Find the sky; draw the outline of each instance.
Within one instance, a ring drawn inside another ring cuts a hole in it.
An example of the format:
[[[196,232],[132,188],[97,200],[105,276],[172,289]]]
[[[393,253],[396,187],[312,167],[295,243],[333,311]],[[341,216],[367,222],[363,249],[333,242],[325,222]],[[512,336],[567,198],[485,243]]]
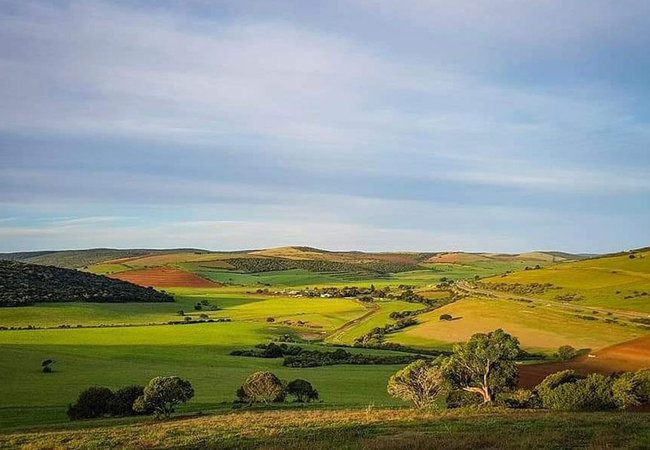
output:
[[[268,1],[264,0],[62,1],[0,0],[0,252],[94,247],[240,249],[303,245],[335,250],[520,252],[538,250],[602,253],[650,245],[650,5],[647,0],[477,0],[470,2],[431,0]]]

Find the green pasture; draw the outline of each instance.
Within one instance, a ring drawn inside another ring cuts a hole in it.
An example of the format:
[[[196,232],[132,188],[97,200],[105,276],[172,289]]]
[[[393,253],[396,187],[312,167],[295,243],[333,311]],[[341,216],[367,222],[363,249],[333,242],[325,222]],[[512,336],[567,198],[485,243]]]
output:
[[[100,385],[115,388],[136,383],[143,384],[157,375],[178,375],[191,381],[196,390],[196,398],[188,408],[207,410],[222,408],[221,402],[231,402],[236,389],[250,373],[261,370],[271,370],[285,380],[300,378],[308,379],[318,388],[326,405],[336,406],[399,405],[385,393],[387,380],[400,366],[334,366],[305,369],[282,368],[282,359],[265,359],[228,356],[230,350],[250,347],[261,342],[267,342],[275,334],[287,331],[282,329],[274,330],[259,323],[233,322],[187,325],[116,328],[51,330],[5,331],[0,333],[0,396],[3,400],[0,409],[0,427],[7,428],[66,422],[65,406],[74,400],[80,391],[89,386]],[[40,370],[41,361],[48,358],[56,361],[54,374],[43,374]]]
[[[551,289],[534,297],[554,300],[558,294],[575,293],[585,297],[585,301],[575,302],[575,306],[583,305],[623,311],[636,311],[650,314],[650,252],[645,252],[632,259],[627,255],[593,259],[559,265],[547,269],[516,272],[503,277],[489,278],[486,282],[520,284],[541,283],[550,283],[562,289]]]
[[[341,344],[352,345],[357,337],[367,334],[370,330],[376,327],[382,327],[390,323],[396,322],[388,316],[393,312],[406,311],[422,309],[424,306],[421,304],[398,301],[376,301],[374,304],[376,309],[372,310],[372,314],[359,320],[358,322],[334,331],[325,341],[335,344]]]

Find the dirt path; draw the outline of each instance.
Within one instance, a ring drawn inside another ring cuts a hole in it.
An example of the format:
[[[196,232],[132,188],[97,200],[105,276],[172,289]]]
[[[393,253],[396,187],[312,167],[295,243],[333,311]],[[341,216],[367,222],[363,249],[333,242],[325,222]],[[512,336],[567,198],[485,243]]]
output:
[[[331,342],[335,342],[339,340],[341,336],[351,328],[359,324],[378,312],[381,308],[379,306],[373,303],[367,303],[359,302],[366,308],[370,310],[361,316],[347,322],[341,326],[331,332],[331,333],[326,339],[326,341]]]

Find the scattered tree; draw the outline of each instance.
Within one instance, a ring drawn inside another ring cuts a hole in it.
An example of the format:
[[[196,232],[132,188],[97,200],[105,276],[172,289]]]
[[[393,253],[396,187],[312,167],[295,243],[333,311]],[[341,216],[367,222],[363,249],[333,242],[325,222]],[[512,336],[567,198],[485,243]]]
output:
[[[140,397],[144,395],[144,387],[140,385],[134,385],[121,388],[116,391],[115,392],[111,402],[110,413],[115,416],[128,416],[135,415],[136,413],[133,408],[135,401]],[[153,412],[151,409],[141,411],[141,413],[148,414]]]
[[[515,359],[521,352],[518,340],[500,329],[499,329],[486,334],[481,333],[473,335],[467,343],[455,345],[451,356],[442,360],[441,365],[442,373],[452,387],[479,394],[483,399],[484,403],[492,402],[497,393],[514,388],[518,376]]]
[[[109,389],[104,387],[91,387],[81,392],[77,400],[74,404],[70,404],[67,411],[67,415],[71,420],[75,420],[101,417],[110,413],[111,405],[115,394]]]
[[[577,355],[577,353],[576,349],[569,345],[566,345],[559,347],[557,352],[554,356],[561,361],[567,361],[573,358]]]
[[[174,411],[175,406],[182,403],[185,403],[194,397],[194,390],[191,385],[191,383],[176,376],[168,377],[156,377],[149,382],[144,389],[143,395],[137,398],[133,406],[135,412],[145,412],[150,409],[158,416],[162,416],[169,417]]]
[[[318,400],[319,396],[318,391],[314,389],[311,383],[305,380],[297,379],[290,382],[286,387],[286,393],[294,396],[294,401],[303,403],[305,402],[309,402],[314,400]]]
[[[449,314],[441,314],[439,318],[440,321],[450,321],[454,318]]]
[[[444,380],[439,369],[430,363],[424,360],[417,360],[399,371],[389,379],[387,392],[392,396],[412,403],[418,409],[430,408],[435,405],[436,398],[445,391]]]
[[[263,371],[254,373],[246,379],[242,387],[245,397],[251,402],[258,402],[268,404],[272,402],[284,400],[284,386],[282,382],[277,376],[270,372]]]
[[[55,361],[51,359],[47,359],[42,362],[42,372],[45,373],[51,373],[53,372],[52,365],[53,363],[54,365]]]

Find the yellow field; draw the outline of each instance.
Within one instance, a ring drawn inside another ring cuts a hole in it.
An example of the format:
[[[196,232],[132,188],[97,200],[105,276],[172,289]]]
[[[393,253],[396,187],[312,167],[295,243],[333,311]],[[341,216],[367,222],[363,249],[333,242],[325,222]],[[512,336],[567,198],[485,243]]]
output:
[[[519,338],[523,347],[529,350],[553,351],[562,345],[570,345],[580,349],[584,348],[597,349],[635,338],[648,333],[632,325],[625,326],[605,323],[601,320],[589,321],[578,318],[572,313],[553,307],[542,307],[530,308],[528,304],[509,300],[476,298],[467,298],[417,317],[422,323],[391,336],[389,341],[419,347],[447,347],[456,342],[465,341],[475,333],[489,331],[500,328]],[[446,313],[451,315],[456,319],[451,321],[440,321],[439,316]]]

